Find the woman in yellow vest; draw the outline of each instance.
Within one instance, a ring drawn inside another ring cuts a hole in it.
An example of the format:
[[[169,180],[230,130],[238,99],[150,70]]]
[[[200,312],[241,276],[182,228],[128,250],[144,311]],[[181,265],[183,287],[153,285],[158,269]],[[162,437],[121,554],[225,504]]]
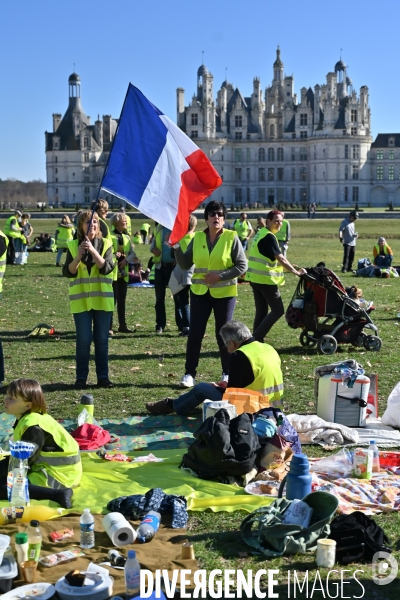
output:
[[[123,233],[127,229],[126,214],[119,212],[113,215],[111,222],[113,229],[111,233],[113,244],[114,254],[117,263],[116,267],[117,275],[113,282],[114,296],[114,303],[117,307],[119,327],[117,332],[124,333],[131,333],[134,331],[129,329],[126,322],[126,303],[127,289],[129,277],[129,264],[136,256],[128,234]],[[112,328],[112,319],[111,321],[111,330]]]
[[[56,266],[60,267],[60,262],[63,252],[65,252],[68,246],[68,242],[72,240],[75,233],[75,229],[68,215],[64,215],[56,230],[55,235],[55,243],[57,247]]]
[[[104,239],[100,231],[99,218],[96,213],[92,216],[92,211],[86,210],[80,214],[77,223],[77,239],[69,242],[66,260],[63,269],[63,273],[70,281],[69,290],[70,308],[74,318],[76,329],[76,376],[75,389],[86,389],[89,370],[90,345],[93,337],[95,353],[95,361],[98,386],[106,388],[114,387],[108,376],[108,341],[112,315],[114,307],[113,278],[114,263],[113,258],[113,246],[111,240]]]
[[[142,239],[141,235],[139,231],[136,231],[133,236],[132,240],[134,244],[140,244],[144,243]]]
[[[29,469],[28,473],[30,498],[36,500],[53,500],[65,508],[71,508],[71,500],[74,488],[79,486],[82,474],[82,467],[78,444],[64,428],[48,414],[46,404],[41,387],[36,380],[26,379],[18,379],[11,382],[8,387],[5,400],[5,413],[12,415],[16,418],[13,437],[15,441],[32,442],[38,446],[33,455],[28,459]],[[8,460],[4,459],[0,463],[0,500],[7,500],[6,480],[7,482]]]
[[[387,243],[385,237],[380,237],[377,243],[373,249],[374,265],[384,267],[390,267],[393,259],[393,252],[391,248]]]
[[[0,229],[0,299],[2,298],[3,282],[4,275],[6,270],[7,250],[9,242],[7,237]],[[2,384],[5,375],[4,372],[4,358],[2,344],[0,339],[0,384]]]
[[[284,271],[291,272],[298,276],[305,274],[306,270],[302,268],[298,270],[283,256],[275,234],[281,229],[284,214],[277,210],[271,210],[266,217],[266,227],[261,229],[254,238],[250,251],[248,268],[245,279],[250,282],[254,297],[256,311],[253,329],[253,335],[256,340],[262,342],[271,328],[284,314],[284,308],[279,287],[285,283],[284,276]]]
[[[192,281],[190,298],[191,312],[189,333],[186,352],[185,374],[181,380],[180,387],[191,388],[195,383],[195,378],[201,350],[201,346],[211,312],[214,312],[216,338],[219,348],[222,367],[222,379],[227,381],[229,370],[229,356],[219,332],[222,326],[232,318],[236,302],[237,290],[237,278],[247,270],[247,262],[241,242],[235,232],[224,229],[224,224],[227,214],[225,205],[216,201],[210,201],[205,209],[204,217],[208,227],[203,231],[196,232],[184,253],[178,244],[174,245],[176,259],[181,269],[189,269],[195,265]]]

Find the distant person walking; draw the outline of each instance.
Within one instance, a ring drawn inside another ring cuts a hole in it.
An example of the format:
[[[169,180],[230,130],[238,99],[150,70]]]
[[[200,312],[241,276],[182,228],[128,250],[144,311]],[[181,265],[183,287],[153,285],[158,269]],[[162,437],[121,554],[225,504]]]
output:
[[[359,217],[359,213],[354,210],[350,212],[349,217],[342,221],[339,228],[339,237],[340,241],[343,245],[344,252],[343,257],[343,265],[341,271],[342,273],[351,272],[355,256],[356,241],[358,237],[358,234],[355,230],[355,222]]]
[[[22,215],[21,211],[15,210],[13,215],[8,218],[5,223],[4,228],[4,232],[8,239],[7,260],[7,264],[11,264],[11,265],[15,263],[16,241],[21,239],[22,232],[22,228],[20,226]]]
[[[68,215],[64,215],[55,232],[55,242],[57,247],[56,266],[61,266],[60,261],[63,253],[66,252],[68,246],[68,242],[74,238],[75,230],[74,226],[71,221]]]
[[[241,213],[240,218],[235,220],[233,223],[233,230],[235,230],[242,244],[244,250],[246,251],[248,245],[248,241],[251,235],[253,229],[251,223],[247,219],[247,213]]]
[[[288,248],[288,244],[291,236],[291,232],[290,225],[289,221],[283,218],[280,230],[276,234],[276,239],[278,240],[278,244],[280,248],[282,254],[286,259],[286,255]],[[284,218],[284,213],[281,214]]]
[[[314,201],[310,206],[310,211],[311,213],[310,218],[313,219],[315,218],[316,210],[316,204]]]

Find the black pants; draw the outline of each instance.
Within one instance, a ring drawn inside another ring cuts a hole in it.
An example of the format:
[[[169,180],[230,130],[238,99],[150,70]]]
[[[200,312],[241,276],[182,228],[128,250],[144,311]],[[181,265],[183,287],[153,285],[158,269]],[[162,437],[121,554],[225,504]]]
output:
[[[156,322],[156,328],[160,328],[165,329],[166,325],[166,320],[165,297],[166,292],[174,265],[173,263],[169,263],[165,264],[161,264],[159,268],[155,267],[155,278],[154,282],[156,302],[155,304]]]
[[[7,236],[9,242],[7,250],[6,264],[14,264],[15,256],[15,249],[14,238],[10,236]]]
[[[186,285],[181,291],[174,295],[175,309],[175,318],[178,329],[181,331],[185,328],[189,328],[190,322],[190,308],[189,299],[190,285]]]
[[[4,380],[5,376],[4,369],[4,358],[2,344],[0,339],[0,385]]]
[[[119,278],[113,282],[114,300],[114,306],[117,306],[117,311],[118,317],[119,327],[125,328],[127,327],[126,320],[126,301],[128,281],[127,283],[123,278]],[[113,319],[111,319],[111,329],[112,325]]]
[[[352,271],[352,268],[355,256],[355,246],[352,246],[343,244],[344,254],[343,259],[343,263],[342,272],[351,271]]]
[[[262,342],[267,334],[275,323],[284,315],[284,308],[278,285],[270,285],[250,282],[252,288],[255,304],[255,315],[253,329],[253,335],[257,341]]]

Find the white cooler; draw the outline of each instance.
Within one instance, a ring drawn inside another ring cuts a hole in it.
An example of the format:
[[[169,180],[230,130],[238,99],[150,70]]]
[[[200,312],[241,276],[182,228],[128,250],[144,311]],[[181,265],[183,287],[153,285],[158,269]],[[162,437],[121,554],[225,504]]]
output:
[[[370,386],[370,379],[364,375],[359,375],[354,383],[353,387],[349,388],[343,384],[340,375],[336,373],[323,375],[319,380],[318,386],[317,415],[324,420],[352,427],[365,427],[366,425],[368,394]]]

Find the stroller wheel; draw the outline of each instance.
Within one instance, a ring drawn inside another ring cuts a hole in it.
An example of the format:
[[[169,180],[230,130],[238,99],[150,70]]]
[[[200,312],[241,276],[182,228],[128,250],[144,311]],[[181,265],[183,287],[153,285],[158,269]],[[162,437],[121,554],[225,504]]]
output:
[[[352,342],[352,345],[356,347],[362,347],[364,346],[366,337],[367,337],[365,333],[361,332],[357,338],[357,339]]]
[[[299,339],[302,346],[306,348],[312,348],[317,344],[316,340],[311,337],[306,331],[302,331]]]
[[[328,355],[334,354],[337,348],[337,341],[334,336],[328,335],[324,335],[317,341],[317,349],[319,354],[323,354]]]
[[[364,348],[369,351],[380,351],[380,350],[382,346],[382,340],[378,336],[374,336],[372,335],[370,336],[366,336],[364,342]]]

